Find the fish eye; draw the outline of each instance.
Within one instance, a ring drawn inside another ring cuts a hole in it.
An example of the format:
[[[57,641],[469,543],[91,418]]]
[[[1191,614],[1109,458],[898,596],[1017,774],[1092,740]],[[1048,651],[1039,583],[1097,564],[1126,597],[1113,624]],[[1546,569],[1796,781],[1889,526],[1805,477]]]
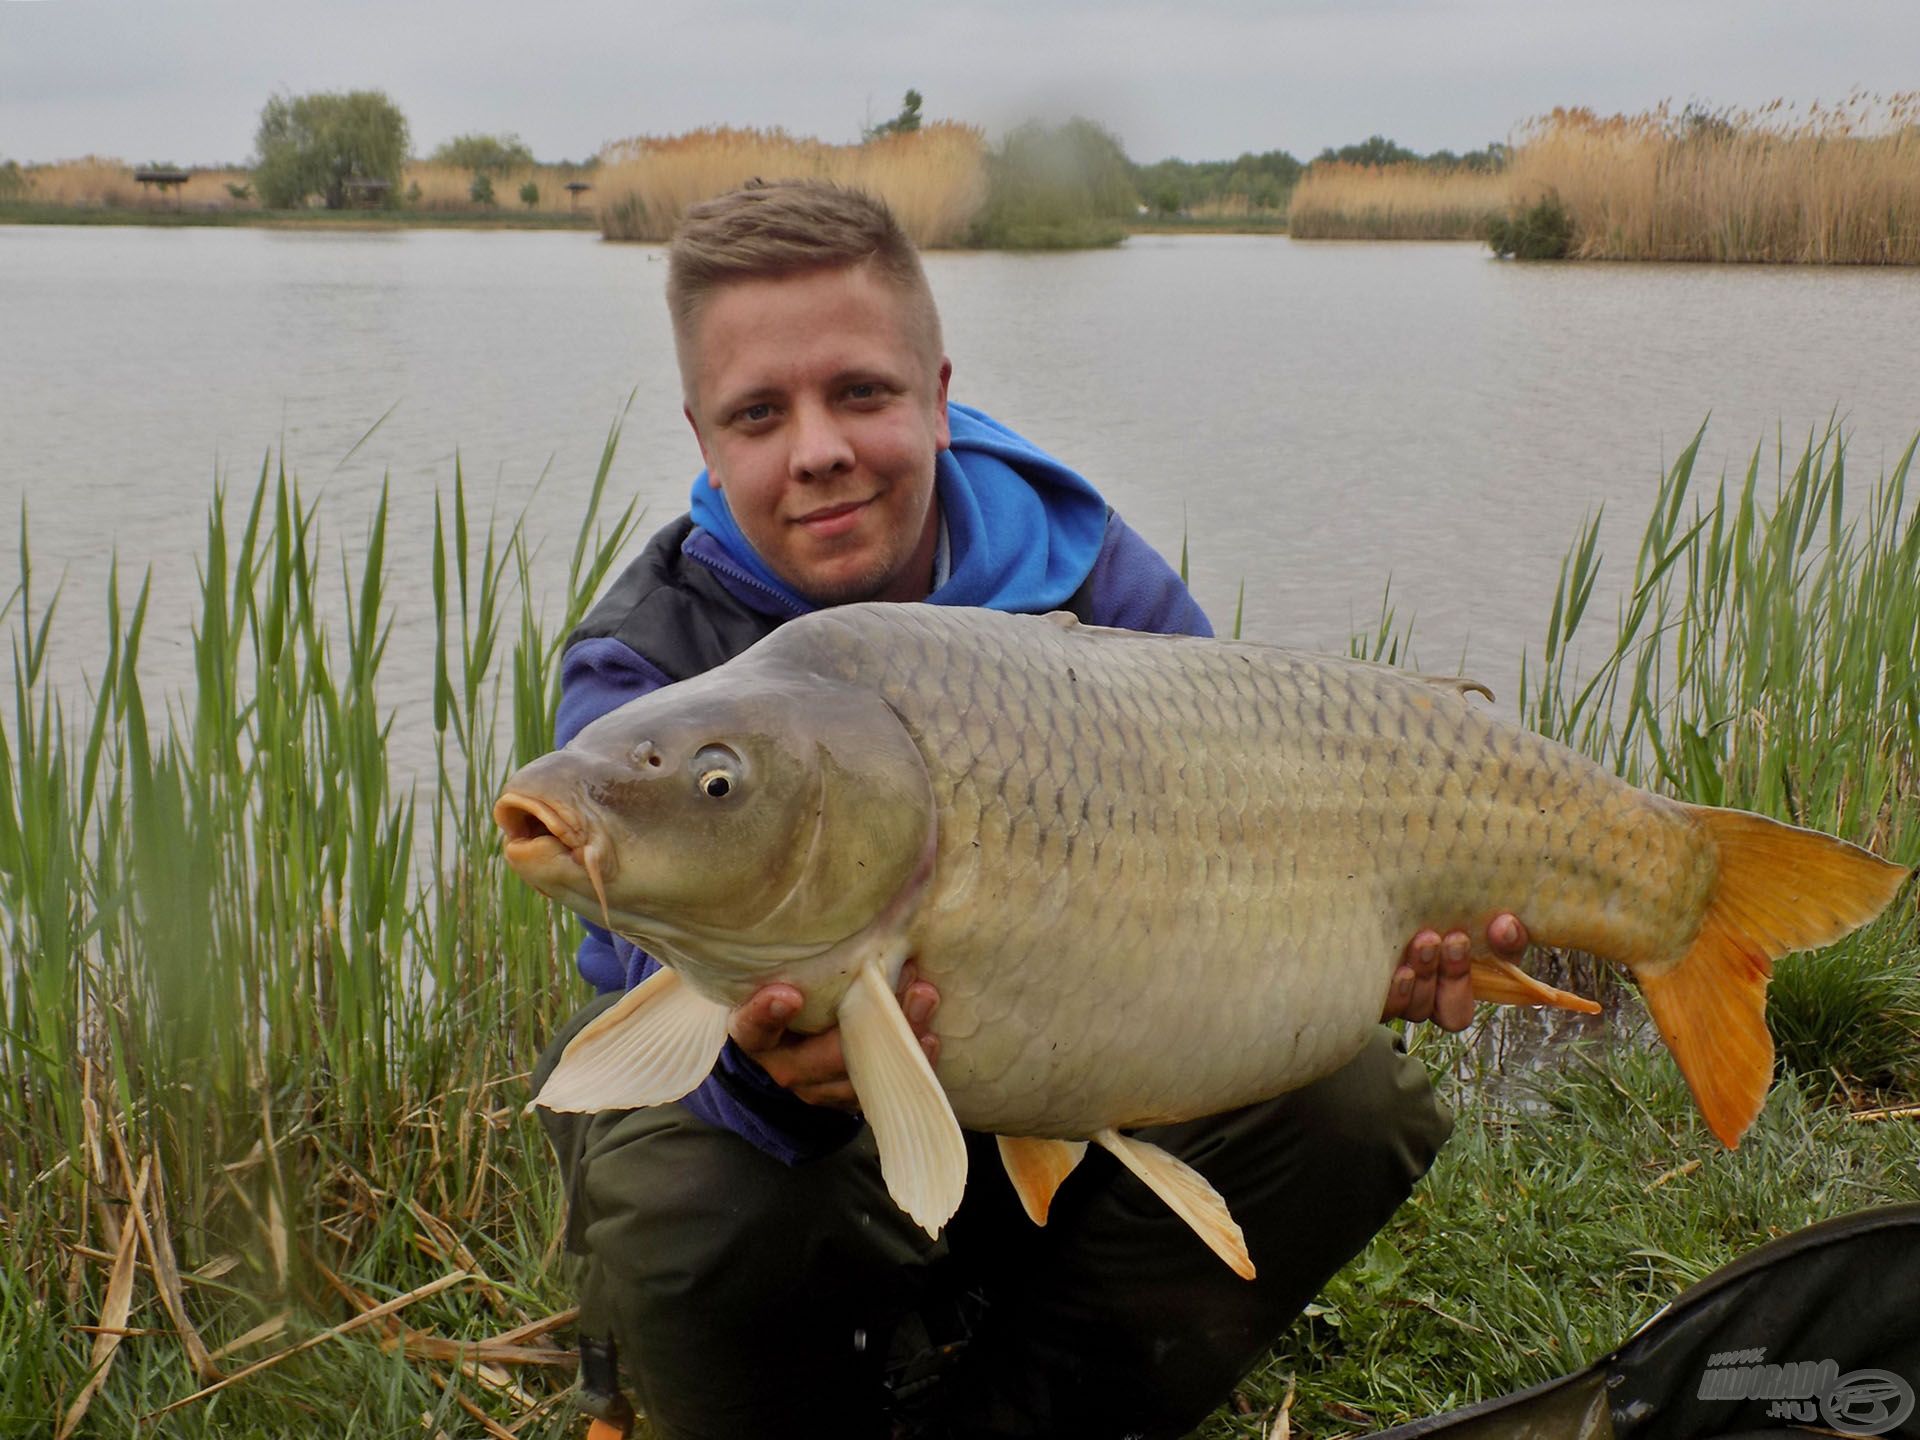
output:
[[[723,799],[732,794],[741,783],[742,769],[739,757],[726,746],[715,745],[703,748],[694,758],[698,789],[708,798]]]

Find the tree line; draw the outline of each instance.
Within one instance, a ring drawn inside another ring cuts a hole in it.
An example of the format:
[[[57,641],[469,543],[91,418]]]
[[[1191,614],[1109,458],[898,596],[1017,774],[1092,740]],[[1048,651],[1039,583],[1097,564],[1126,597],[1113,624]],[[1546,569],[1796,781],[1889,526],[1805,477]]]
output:
[[[1117,137],[1095,122],[1077,117],[1058,126],[1032,122],[1011,132],[988,159],[993,182],[985,229],[1050,227],[1060,211],[1116,223],[1144,209],[1167,216],[1218,208],[1283,213],[1292,189],[1310,166],[1323,164],[1416,165],[1436,169],[1499,170],[1509,161],[1509,147],[1496,143],[1461,155],[1444,148],[1424,155],[1377,134],[1359,143],[1323,150],[1308,163],[1282,149],[1244,153],[1234,159],[1191,162],[1176,157],[1142,165],[1129,158]],[[360,203],[396,206],[410,143],[408,124],[401,109],[380,90],[271,97],[262,111],[255,143],[254,181],[262,204],[270,208],[300,208],[316,197],[329,209]],[[535,164],[531,150],[517,135],[458,135],[435,148],[428,160],[472,171],[471,195],[476,203],[494,204],[493,179]],[[865,142],[915,132],[921,125],[922,94],[909,88],[897,116],[861,129]],[[532,180],[521,186],[520,199],[530,207],[539,201]]]

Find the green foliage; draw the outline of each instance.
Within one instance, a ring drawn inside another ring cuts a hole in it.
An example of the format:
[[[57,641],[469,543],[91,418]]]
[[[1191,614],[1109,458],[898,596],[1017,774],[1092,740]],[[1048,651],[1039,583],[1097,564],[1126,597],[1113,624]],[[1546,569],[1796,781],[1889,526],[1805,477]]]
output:
[[[1314,164],[1336,163],[1376,167],[1398,165],[1418,165],[1437,170],[1464,169],[1483,172],[1497,172],[1505,169],[1511,158],[1511,146],[1494,141],[1481,149],[1460,154],[1445,148],[1423,155],[1377,133],[1362,143],[1324,149],[1315,157]]]
[[[475,174],[470,186],[470,198],[476,205],[492,206],[497,203],[491,177],[482,171]]]
[[[868,140],[888,135],[916,133],[921,127],[923,97],[919,91],[910,88],[904,94],[902,108],[896,116],[866,129],[862,138]]]
[[[388,181],[388,204],[397,190],[409,143],[407,123],[399,108],[381,91],[357,91],[272,97],[263,109],[257,134],[254,181],[264,205],[274,209],[299,208],[317,193],[329,209],[341,209],[347,204],[349,179],[375,179]]]
[[[313,503],[271,458],[237,514],[216,490],[200,555],[197,612],[167,619],[157,643],[188,646],[196,677],[186,696],[149,697],[140,681],[149,592],[106,573],[107,658],[72,711],[49,679],[49,616],[23,538],[19,583],[0,610],[13,634],[12,692],[0,718],[0,1163],[8,1243],[0,1249],[0,1431],[60,1414],[82,1385],[110,1267],[69,1253],[70,1243],[106,1243],[103,1217],[132,1228],[124,1203],[142,1172],[155,1239],[189,1276],[183,1311],[212,1349],[281,1314],[276,1350],[349,1317],[337,1280],[382,1299],[467,1267],[479,1276],[409,1308],[407,1325],[472,1340],[554,1313],[567,1301],[547,1258],[559,1215],[544,1138],[520,1112],[528,1063],[580,996],[567,959],[578,929],[503,867],[489,811],[506,773],[550,746],[560,647],[632,537],[633,509],[600,523],[616,427],[561,577],[570,600],[549,618],[535,595],[525,524],[473,514],[457,463],[449,488],[403,502],[433,543],[423,602],[401,604],[388,592],[390,499],[380,495],[353,543],[323,543]],[[424,1367],[383,1351],[374,1329],[158,1422],[167,1435],[262,1437],[310,1431],[363,1435],[472,1430]],[[118,1436],[152,1428],[151,1412],[199,1388],[149,1271],[133,1283],[132,1327],[81,1433]],[[435,636],[432,705],[382,709],[382,658],[396,622]],[[430,740],[433,760],[418,785],[388,757],[396,720]],[[571,1376],[532,1369],[521,1381],[555,1400]],[[481,1390],[501,1420],[525,1416]],[[559,1437],[564,1406],[551,1425],[522,1433]]]
[[[1379,166],[1420,163],[1420,154],[1376,133],[1360,144],[1350,144],[1337,149],[1330,147],[1323,149],[1315,158],[1314,164],[1337,163],[1370,166]]]
[[[980,247],[1054,249],[1099,247],[1119,243],[1125,236],[1125,222],[1137,214],[1139,203],[1126,157],[1116,137],[1095,122],[1077,117],[1055,127],[1036,121],[1017,127],[987,159],[988,195],[970,233],[969,242]]]
[[[225,187],[230,197],[237,201],[244,201],[252,197],[253,191],[251,186],[243,182],[227,182]]]
[[[428,159],[434,163],[496,174],[511,170],[531,167],[535,162],[530,148],[515,134],[490,135],[474,133],[454,137],[437,146]]]
[[[10,160],[0,162],[0,203],[22,200],[26,197],[31,187],[29,180],[17,162]]]
[[[529,179],[519,187],[518,195],[523,205],[530,210],[538,206],[540,198],[540,192],[538,186],[533,180]]]
[[[1371,1431],[1447,1411],[1571,1372],[1619,1344],[1680,1291],[1772,1237],[1863,1207],[1913,1199],[1920,1125],[1856,1125],[1789,1079],[1778,1086],[1739,1151],[1725,1151],[1704,1131],[1669,1056],[1626,1041],[1527,1057],[1518,1076],[1481,1073],[1468,1036],[1422,1045],[1456,1117],[1454,1134],[1410,1199],[1362,1255],[1334,1278],[1270,1356],[1238,1387],[1254,1414],[1217,1413],[1197,1434],[1211,1440],[1266,1437],[1292,1383],[1292,1433],[1318,1435]]]
[[[1255,212],[1284,213],[1291,190],[1306,167],[1285,150],[1245,153],[1232,160],[1193,162],[1172,158],[1145,165],[1129,165],[1131,177],[1139,194],[1153,197],[1154,209],[1163,214],[1190,212],[1197,208],[1243,208]]]
[[[1488,223],[1488,244],[1497,256],[1524,260],[1563,259],[1569,253],[1573,238],[1572,219],[1556,193],[1550,193],[1532,205],[1519,208],[1509,215],[1493,217]]]

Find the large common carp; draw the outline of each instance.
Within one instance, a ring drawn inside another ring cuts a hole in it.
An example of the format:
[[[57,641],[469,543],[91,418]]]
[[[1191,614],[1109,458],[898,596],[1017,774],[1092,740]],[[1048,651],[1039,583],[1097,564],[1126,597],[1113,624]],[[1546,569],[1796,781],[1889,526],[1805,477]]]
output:
[[[1420,927],[1480,929],[1497,910],[1514,910],[1539,942],[1587,949],[1629,968],[1714,1134],[1734,1146],[1760,1108],[1773,1066],[1763,1000],[1773,957],[1835,940],[1879,914],[1909,872],[1842,841],[1744,813],[1685,805],[1630,786],[1569,749],[1494,719],[1466,699],[1467,683],[1247,643],[1143,635],[1046,618],[923,605],[840,606],[793,620],[729,664],[621,707],[513,777],[495,809],[510,861],[531,883],[659,956],[663,968],[576,1038],[537,1103],[589,1111],[670,1102],[705,1079],[724,1041],[727,1011],[769,980],[791,981],[807,998],[796,1029],[841,1028],[848,1069],[896,1201],[935,1234],[965,1188],[963,1127],[999,1134],[1009,1171],[1036,1220],[1090,1139],[1109,1147],[1244,1275],[1253,1269],[1222,1201],[1196,1172],[1123,1130],[1223,1111],[1311,1082],[1344,1064],[1379,1022],[1402,946]],[[908,957],[939,990],[937,1078],[896,1003],[893,986]],[[1473,968],[1480,999],[1584,1006],[1485,956]]]

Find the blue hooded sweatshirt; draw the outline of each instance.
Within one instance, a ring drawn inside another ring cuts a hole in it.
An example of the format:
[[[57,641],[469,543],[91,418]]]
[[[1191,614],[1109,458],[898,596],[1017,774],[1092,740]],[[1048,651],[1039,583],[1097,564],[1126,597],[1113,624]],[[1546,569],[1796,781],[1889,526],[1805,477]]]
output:
[[[936,459],[936,488],[944,539],[929,603],[978,606],[1016,613],[1040,613],[1061,608],[1083,590],[1090,622],[1157,633],[1212,635],[1207,619],[1171,567],[1114,514],[1087,480],[982,412],[950,403],[951,447]],[[732,1130],[788,1164],[826,1153],[858,1133],[858,1118],[795,1099],[729,1041],[712,1076],[682,1103],[706,1122]],[[689,506],[694,527],[680,546],[683,556],[707,568],[735,600],[759,614],[781,621],[816,609],[775,575],[741,532],[704,470],[693,482]],[[601,634],[571,643],[564,656],[555,739],[563,747],[593,719],[672,681],[659,665],[616,637]],[[578,961],[582,975],[603,992],[633,987],[659,964],[631,943],[588,922]]]

